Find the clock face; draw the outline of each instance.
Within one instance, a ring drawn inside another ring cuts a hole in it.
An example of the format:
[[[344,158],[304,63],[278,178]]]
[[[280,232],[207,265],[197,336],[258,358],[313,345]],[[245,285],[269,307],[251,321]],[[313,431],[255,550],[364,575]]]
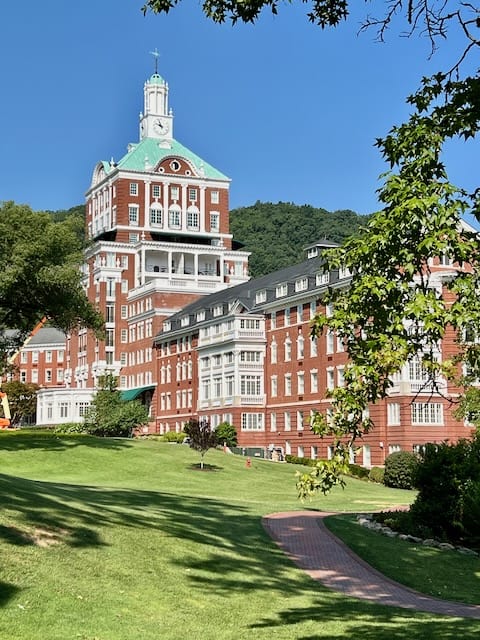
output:
[[[155,132],[160,134],[164,134],[168,133],[169,129],[169,124],[168,120],[166,120],[158,118],[154,122],[154,123],[153,127]]]

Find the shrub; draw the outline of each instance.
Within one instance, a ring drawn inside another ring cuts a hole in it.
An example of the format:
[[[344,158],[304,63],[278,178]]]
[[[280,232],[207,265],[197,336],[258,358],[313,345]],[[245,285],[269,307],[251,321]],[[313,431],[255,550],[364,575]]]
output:
[[[300,457],[289,454],[288,454],[284,456],[287,463],[302,465],[307,466],[315,466],[315,464],[319,461],[314,459],[304,457]]]
[[[414,480],[418,463],[418,458],[415,454],[405,451],[399,451],[391,454],[385,459],[384,479],[384,483],[387,487],[406,489],[410,489],[414,487]]]
[[[480,522],[480,440],[477,436],[473,441],[461,440],[455,444],[427,444],[422,454],[415,476],[415,484],[419,491],[418,495],[411,508],[412,517],[418,525],[428,526],[436,539],[444,539],[454,543],[460,542],[478,544],[478,534]]]
[[[348,475],[350,475],[356,477],[360,479],[367,479],[369,476],[369,471],[368,469],[357,464],[349,464],[348,467]]]
[[[183,442],[186,437],[186,433],[182,432],[169,431],[160,436],[159,440],[165,442],[183,443]]]
[[[384,476],[385,472],[384,468],[380,467],[372,467],[370,470],[368,477],[370,481],[382,484],[384,481]]]
[[[84,423],[77,423],[71,422],[73,423],[66,423],[58,425],[54,428],[53,433],[60,435],[63,434],[70,434],[81,433],[85,434],[87,432]]]

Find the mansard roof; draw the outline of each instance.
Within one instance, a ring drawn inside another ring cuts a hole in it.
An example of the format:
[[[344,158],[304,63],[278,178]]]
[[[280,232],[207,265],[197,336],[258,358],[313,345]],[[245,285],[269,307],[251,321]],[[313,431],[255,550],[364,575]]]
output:
[[[304,298],[315,297],[325,291],[330,286],[334,286],[341,280],[338,269],[329,273],[329,279],[328,283],[317,284],[317,275],[323,271],[324,260],[321,253],[315,257],[243,283],[208,295],[200,298],[169,318],[166,322],[170,324],[171,330],[160,332],[155,339],[155,343],[167,338],[179,330],[183,333],[187,330],[191,332],[196,325],[203,325],[230,313],[239,313],[238,307],[234,311],[232,307],[238,304],[245,312],[263,314],[268,310],[287,306],[290,299],[292,305],[297,297]],[[307,278],[306,289],[296,290],[296,282],[303,278]],[[277,287],[281,285],[287,285],[287,293],[281,297],[277,296]],[[257,301],[257,292],[266,292],[262,301]],[[213,312],[221,305],[224,311],[219,316]],[[189,318],[188,328],[181,323],[185,316]],[[201,311],[205,313],[201,320],[197,319]]]

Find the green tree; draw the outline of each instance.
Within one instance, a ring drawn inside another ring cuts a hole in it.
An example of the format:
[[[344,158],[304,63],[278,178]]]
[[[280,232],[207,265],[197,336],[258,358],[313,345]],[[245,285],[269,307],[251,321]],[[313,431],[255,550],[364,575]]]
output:
[[[148,423],[149,418],[147,409],[138,400],[128,401],[122,400],[121,393],[117,388],[117,382],[115,377],[107,374],[100,382],[100,387],[95,396],[84,419],[85,428],[90,434],[107,437],[131,437],[136,429],[140,428]]]
[[[217,446],[218,442],[217,434],[211,427],[210,423],[206,420],[202,420],[192,419],[185,425],[184,430],[189,438],[189,446],[200,453],[201,458],[200,465],[202,470],[204,467],[204,457],[208,450]]]
[[[11,415],[11,426],[16,426],[20,424],[23,419],[27,419],[35,415],[36,409],[38,385],[31,383],[23,383],[19,381],[11,381],[2,384],[2,391],[7,394]]]
[[[0,207],[0,336],[0,371],[5,371],[8,356],[20,346],[34,326],[44,317],[53,325],[67,332],[78,326],[88,327],[100,334],[103,329],[103,318],[88,301],[82,286],[79,268],[82,258],[82,244],[71,221],[54,223],[50,214],[34,212],[27,206],[5,201]]]
[[[227,422],[222,422],[217,426],[215,430],[217,438],[218,443],[223,445],[224,444],[229,447],[233,447],[237,446],[237,433],[235,427],[231,424]]]

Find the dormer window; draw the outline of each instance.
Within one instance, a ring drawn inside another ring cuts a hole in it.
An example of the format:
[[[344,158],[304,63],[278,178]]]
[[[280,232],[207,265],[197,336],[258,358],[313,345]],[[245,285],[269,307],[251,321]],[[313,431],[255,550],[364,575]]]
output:
[[[168,320],[163,323],[163,331],[170,331],[171,329],[171,322]]]
[[[212,312],[214,317],[217,317],[223,315],[223,305],[217,305],[213,308]]]
[[[306,277],[302,277],[304,278],[297,279],[295,283],[295,291],[298,292],[308,289],[308,278]]]
[[[319,286],[324,285],[329,283],[329,272],[325,272],[321,271],[323,272],[318,272],[316,275],[316,285]]]
[[[260,290],[262,291],[257,291],[256,294],[255,300],[256,304],[260,304],[266,302],[267,296],[266,290]]]
[[[196,316],[197,322],[200,322],[205,320],[205,312],[206,311],[202,310],[196,313],[198,314]]]
[[[287,283],[283,283],[276,286],[276,297],[282,297],[287,295],[288,293],[288,287]]]
[[[183,316],[181,320],[181,326],[184,327],[188,326],[190,321],[190,320],[189,316]]]
[[[347,267],[342,267],[340,268],[339,269],[339,279],[343,279],[347,278],[351,276],[351,272],[349,268]]]

